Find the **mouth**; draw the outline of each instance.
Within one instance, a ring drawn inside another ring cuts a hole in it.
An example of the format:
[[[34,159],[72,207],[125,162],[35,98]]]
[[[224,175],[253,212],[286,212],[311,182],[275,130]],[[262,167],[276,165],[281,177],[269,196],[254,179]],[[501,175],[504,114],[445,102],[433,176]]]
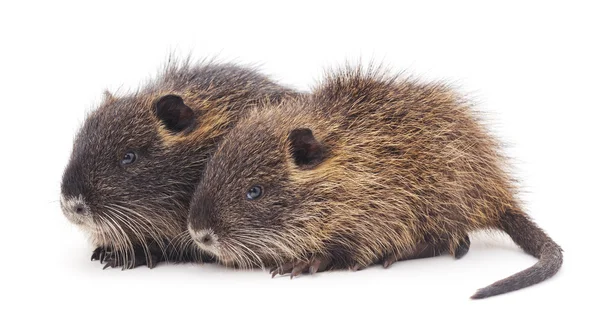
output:
[[[83,230],[92,234],[100,234],[103,232],[99,226],[90,218],[91,219],[86,219],[64,213],[65,216],[70,223],[74,225]]]
[[[238,239],[227,236],[226,238],[221,238],[210,228],[197,230],[188,225],[188,229],[195,244],[201,250],[209,253],[215,257],[220,263],[226,266],[235,267],[245,269],[250,269],[256,267],[265,267],[259,253],[252,251],[253,247],[247,243],[241,243]]]
[[[104,232],[94,221],[90,220],[85,220],[81,218],[74,217],[70,217],[66,215],[67,219],[74,225],[86,232],[93,235],[99,235],[103,233]]]
[[[77,226],[84,227],[94,227],[94,223],[89,221],[91,220],[87,220],[82,217],[81,217],[67,213],[63,213],[67,219],[68,221]]]

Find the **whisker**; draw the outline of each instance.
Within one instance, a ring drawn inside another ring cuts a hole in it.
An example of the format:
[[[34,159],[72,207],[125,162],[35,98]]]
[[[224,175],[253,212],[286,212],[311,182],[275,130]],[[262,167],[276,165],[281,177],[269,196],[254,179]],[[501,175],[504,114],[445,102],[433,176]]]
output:
[[[144,252],[145,257],[149,264],[151,259],[150,250],[146,242],[145,237],[142,232],[138,229],[131,223],[133,220],[127,220],[124,218],[115,213],[110,214],[116,219],[120,221],[125,226],[130,229],[137,238]],[[134,251],[133,259],[132,263],[135,263],[135,248]]]
[[[125,258],[123,262],[124,267],[129,264],[133,263],[129,256],[131,252],[131,257],[135,256],[133,248],[133,245],[130,240],[126,233],[123,229],[121,225],[114,220],[111,215],[105,213],[105,217],[111,221],[109,224],[114,231],[114,233],[118,235],[117,238],[119,243],[121,244],[116,247],[122,250]]]

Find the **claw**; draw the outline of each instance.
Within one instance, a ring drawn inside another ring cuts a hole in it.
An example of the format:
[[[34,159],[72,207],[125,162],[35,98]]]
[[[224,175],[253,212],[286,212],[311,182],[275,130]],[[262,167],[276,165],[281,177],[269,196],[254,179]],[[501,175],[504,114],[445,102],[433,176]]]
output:
[[[355,264],[349,269],[354,272],[359,271],[363,269],[364,269],[364,267],[360,265],[358,264],[359,263]]]
[[[104,247],[97,247],[93,252],[91,257],[91,261],[99,260],[101,264],[113,258],[113,252],[108,249]]]
[[[104,270],[110,267],[111,268],[116,268],[120,266],[122,266],[114,259],[109,259],[111,260],[107,260],[106,264],[104,265],[103,270]],[[123,268],[125,267],[124,265]]]
[[[279,272],[279,267],[274,267],[270,269],[269,273],[271,274],[272,278],[274,278]]]
[[[383,268],[387,269],[390,266],[397,261],[397,259],[395,255],[389,255],[385,257],[384,256],[384,260],[382,264],[383,264]]]
[[[271,269],[272,277],[272,278],[279,274],[282,275],[283,275],[292,271],[294,266],[293,263],[286,263],[282,265],[281,266],[275,267]]]
[[[331,259],[324,257],[314,257],[307,261],[301,261],[289,262],[282,265],[271,268],[269,271],[273,279],[276,275],[284,275],[290,272],[290,278],[293,278],[303,273],[315,274],[316,273],[324,270],[331,264]]]
[[[313,274],[317,273],[322,262],[322,260],[318,258],[315,258],[312,262],[309,267],[309,274]]]
[[[296,276],[297,276],[305,271],[308,265],[308,262],[299,262],[292,270],[290,274],[290,279],[291,279]]]
[[[93,252],[91,256],[91,261],[97,260],[100,259],[101,253],[102,255],[103,248],[99,247],[97,247]]]

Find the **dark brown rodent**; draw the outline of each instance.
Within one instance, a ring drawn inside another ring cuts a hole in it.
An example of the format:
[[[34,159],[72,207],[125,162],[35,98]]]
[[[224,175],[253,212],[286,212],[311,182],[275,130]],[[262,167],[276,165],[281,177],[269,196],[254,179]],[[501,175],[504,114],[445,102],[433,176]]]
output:
[[[427,247],[442,245],[448,241],[453,248],[459,246],[469,232],[482,229],[497,229],[505,232],[528,253],[541,259],[536,265],[477,292],[472,298],[482,298],[514,290],[537,283],[555,274],[562,264],[562,249],[523,213],[497,143],[484,128],[469,105],[450,88],[441,84],[424,84],[386,75],[375,70],[348,69],[330,75],[309,97],[286,100],[280,104],[252,110],[224,138],[208,165],[190,206],[190,232],[200,248],[213,253],[222,264],[245,267],[256,265],[272,268],[273,275],[289,273],[293,276],[303,273],[342,267],[359,268],[380,262],[402,260]]]
[[[87,117],[74,142],[73,151],[62,181],[61,206],[67,218],[87,232],[96,248],[91,259],[99,259],[108,266],[129,268],[145,264],[151,267],[161,261],[201,261],[202,257],[196,254],[196,250],[186,246],[191,242],[185,226],[189,202],[208,157],[214,150],[217,142],[238,119],[242,112],[260,101],[278,102],[286,96],[295,94],[289,89],[277,84],[253,69],[230,64],[212,62],[192,63],[188,60],[181,62],[171,61],[156,79],[134,93],[117,97],[107,93],[102,104]]]

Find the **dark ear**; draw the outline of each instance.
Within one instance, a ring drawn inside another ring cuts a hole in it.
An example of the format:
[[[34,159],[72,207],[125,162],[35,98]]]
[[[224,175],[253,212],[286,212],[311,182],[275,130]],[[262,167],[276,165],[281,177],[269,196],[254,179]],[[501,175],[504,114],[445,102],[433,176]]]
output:
[[[154,107],[156,116],[163,122],[166,128],[174,132],[180,132],[194,124],[195,120],[194,113],[191,108],[184,104],[183,100],[181,97],[174,95],[166,95],[157,100]]]
[[[310,129],[304,128],[299,128],[291,131],[288,138],[289,138],[291,145],[291,152],[297,165],[303,167],[313,167],[322,161],[324,157],[324,149],[322,144],[317,141]]]

